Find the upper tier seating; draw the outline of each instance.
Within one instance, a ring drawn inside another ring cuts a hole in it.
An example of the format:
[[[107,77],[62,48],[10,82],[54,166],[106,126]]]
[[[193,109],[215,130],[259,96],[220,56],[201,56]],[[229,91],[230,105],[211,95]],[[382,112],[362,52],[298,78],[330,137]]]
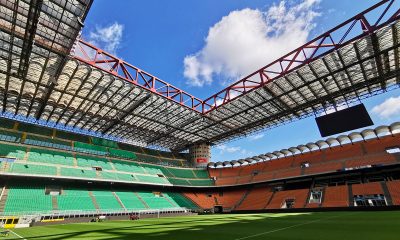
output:
[[[106,147],[89,144],[80,142],[74,142],[74,150],[80,152],[91,154],[100,155],[108,155],[108,152]]]
[[[92,170],[87,170],[72,168],[61,168],[61,175],[64,176],[72,177],[85,178],[96,178],[96,171]]]
[[[38,146],[53,148],[62,149],[62,150],[71,151],[72,149],[71,143],[69,142],[56,139],[53,139],[42,137],[31,135],[27,135],[27,136],[24,142],[26,144]]]
[[[13,129],[15,124],[15,121],[3,118],[0,118],[0,125],[2,128]]]
[[[10,167],[10,168],[9,172],[14,173],[24,174],[43,175],[48,175],[52,176],[57,175],[57,171],[56,167],[42,165],[38,165],[21,163],[12,163]]]
[[[112,148],[119,148],[117,142],[105,139],[93,137],[91,137],[91,142],[95,145],[107,147]]]
[[[400,133],[393,136],[385,136],[378,139],[370,139],[365,141],[346,144],[339,146],[334,146],[327,148],[285,156],[266,161],[253,164],[236,167],[209,169],[210,177],[216,177],[215,184],[219,186],[226,185],[233,185],[254,182],[261,182],[265,181],[310,175],[336,172],[345,168],[355,168],[370,165],[381,165],[398,164],[400,161],[399,157],[386,152],[386,147],[400,146]]]
[[[90,156],[86,155],[77,155],[76,157],[77,161],[77,165],[81,167],[100,167],[103,169],[112,170],[112,167],[110,162],[105,158]]]
[[[21,140],[22,134],[20,133],[7,130],[4,130],[0,129],[0,141],[12,142],[19,143]]]
[[[64,152],[49,150],[47,149],[31,148],[29,154],[28,161],[33,162],[37,162],[48,163],[64,165],[72,166],[74,160],[72,155],[73,154]]]
[[[143,167],[141,167],[138,163],[134,162],[122,161],[117,160],[113,160],[112,162],[116,170],[121,171],[137,173],[146,173]]]
[[[134,160],[138,158],[137,157],[135,153],[128,151],[118,149],[110,148],[109,149],[109,155],[113,157],[122,158],[130,159]]]
[[[31,133],[38,134],[46,136],[52,136],[53,132],[53,130],[49,128],[46,128],[41,126],[30,124],[23,123],[19,123],[18,126],[18,130],[22,132],[26,132]]]
[[[18,146],[1,143],[0,144],[0,157],[14,158],[19,159],[24,159],[24,158],[26,154],[26,147],[22,146]]]

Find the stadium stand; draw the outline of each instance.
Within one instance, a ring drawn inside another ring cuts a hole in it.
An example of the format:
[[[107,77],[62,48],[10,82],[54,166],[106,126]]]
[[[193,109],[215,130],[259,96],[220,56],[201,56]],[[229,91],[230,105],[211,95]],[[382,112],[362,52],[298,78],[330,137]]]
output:
[[[296,190],[287,190],[275,192],[270,202],[267,206],[266,208],[269,209],[291,208],[303,208],[305,207],[309,191],[309,189],[300,189]]]
[[[394,180],[396,181],[387,182],[387,186],[393,202],[393,205],[400,205],[400,180]]]
[[[262,187],[256,187],[258,188],[251,189],[247,196],[245,198],[241,203],[236,209],[237,210],[258,210],[265,209],[269,202],[273,194],[273,193],[270,188]]]
[[[14,183],[11,185],[9,185],[9,189],[7,199],[5,205],[4,212],[7,214],[22,212],[50,212],[53,208],[52,203],[51,196],[45,194],[45,190],[43,186],[37,185],[30,185],[18,183]]]
[[[326,187],[325,190],[325,195],[324,200],[322,204],[323,207],[348,207],[349,205],[348,185],[344,185],[342,186],[336,186]]]

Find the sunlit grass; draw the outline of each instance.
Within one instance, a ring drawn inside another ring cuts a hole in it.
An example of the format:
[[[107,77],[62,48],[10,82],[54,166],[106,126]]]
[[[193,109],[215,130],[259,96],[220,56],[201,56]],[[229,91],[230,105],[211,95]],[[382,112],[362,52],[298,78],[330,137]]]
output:
[[[272,239],[342,240],[349,239],[353,240],[368,239],[398,240],[400,235],[400,211],[390,212],[343,212],[309,213],[242,214],[211,215],[176,217],[153,219],[142,219],[138,221],[111,221],[100,223],[84,223],[44,226],[13,230],[17,233],[27,239],[84,239],[88,240],[95,239],[138,239],[142,240],[151,239],[192,240],[202,239],[211,240],[224,240],[247,239],[251,240]],[[11,234],[7,239],[20,239]]]

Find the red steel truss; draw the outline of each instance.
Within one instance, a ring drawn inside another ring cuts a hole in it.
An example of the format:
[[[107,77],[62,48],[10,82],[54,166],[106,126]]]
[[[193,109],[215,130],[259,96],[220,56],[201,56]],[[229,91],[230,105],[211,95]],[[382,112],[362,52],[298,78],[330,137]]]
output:
[[[235,99],[239,98],[243,95],[261,87],[274,80],[325,55],[338,49],[353,41],[361,38],[372,33],[377,29],[398,19],[400,14],[399,6],[395,6],[395,0],[384,0],[360,13],[296,49],[231,85],[223,90],[208,98],[203,103],[202,112],[207,113]],[[375,21],[376,15],[379,16]]]
[[[287,74],[292,71],[344,46],[349,43],[372,33],[377,29],[394,21],[399,18],[400,10],[394,3],[397,0],[384,0],[378,3],[319,36],[300,47],[283,56],[215,94],[204,101],[150,74],[99,48],[80,39],[75,46],[75,58],[79,60],[143,88],[161,96],[165,97],[191,109],[205,114],[225,104],[267,84],[272,81]],[[380,16],[374,21],[370,19],[377,15]],[[396,11],[390,14],[391,9]]]
[[[79,39],[76,44],[74,51],[75,58],[90,65],[123,79],[131,83],[146,89],[161,96],[165,97],[191,109],[200,112],[202,112],[203,101],[184,91],[150,74],[130,64],[119,58],[118,58],[91,44]]]

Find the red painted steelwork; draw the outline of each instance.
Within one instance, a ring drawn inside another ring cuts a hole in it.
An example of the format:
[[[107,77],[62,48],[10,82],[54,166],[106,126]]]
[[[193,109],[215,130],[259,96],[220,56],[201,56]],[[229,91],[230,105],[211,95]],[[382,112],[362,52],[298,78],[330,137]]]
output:
[[[193,96],[182,90],[134,66],[91,44],[79,39],[74,49],[74,57],[78,60],[86,63],[90,65],[115,76],[123,79],[129,82],[166,98],[174,101],[195,111],[202,112],[202,100]]]
[[[207,113],[249,92],[259,88],[272,81],[289,73],[294,70],[307,64],[343,46],[363,37],[392,22],[399,19],[400,8],[394,5],[395,0],[383,0],[332,29],[317,37],[307,43],[251,74],[212,96],[204,100],[202,109],[203,113]],[[371,24],[371,12],[379,16],[375,22]],[[394,14],[388,16],[388,12],[395,10]],[[360,24],[360,28],[356,28],[356,24]]]
[[[80,61],[84,62],[138,86],[149,90],[161,96],[165,97],[191,109],[205,114],[241,96],[261,87],[270,82],[323,56],[371,33],[382,27],[391,23],[400,18],[400,8],[393,3],[397,0],[383,0],[332,29],[317,37],[305,44],[235,83],[203,101],[168,83],[159,79],[152,75],[80,39],[75,48],[75,58]],[[371,21],[369,13],[374,16],[379,16],[375,22]],[[395,10],[393,14],[389,15],[388,12]],[[355,27],[358,23],[360,27]]]

